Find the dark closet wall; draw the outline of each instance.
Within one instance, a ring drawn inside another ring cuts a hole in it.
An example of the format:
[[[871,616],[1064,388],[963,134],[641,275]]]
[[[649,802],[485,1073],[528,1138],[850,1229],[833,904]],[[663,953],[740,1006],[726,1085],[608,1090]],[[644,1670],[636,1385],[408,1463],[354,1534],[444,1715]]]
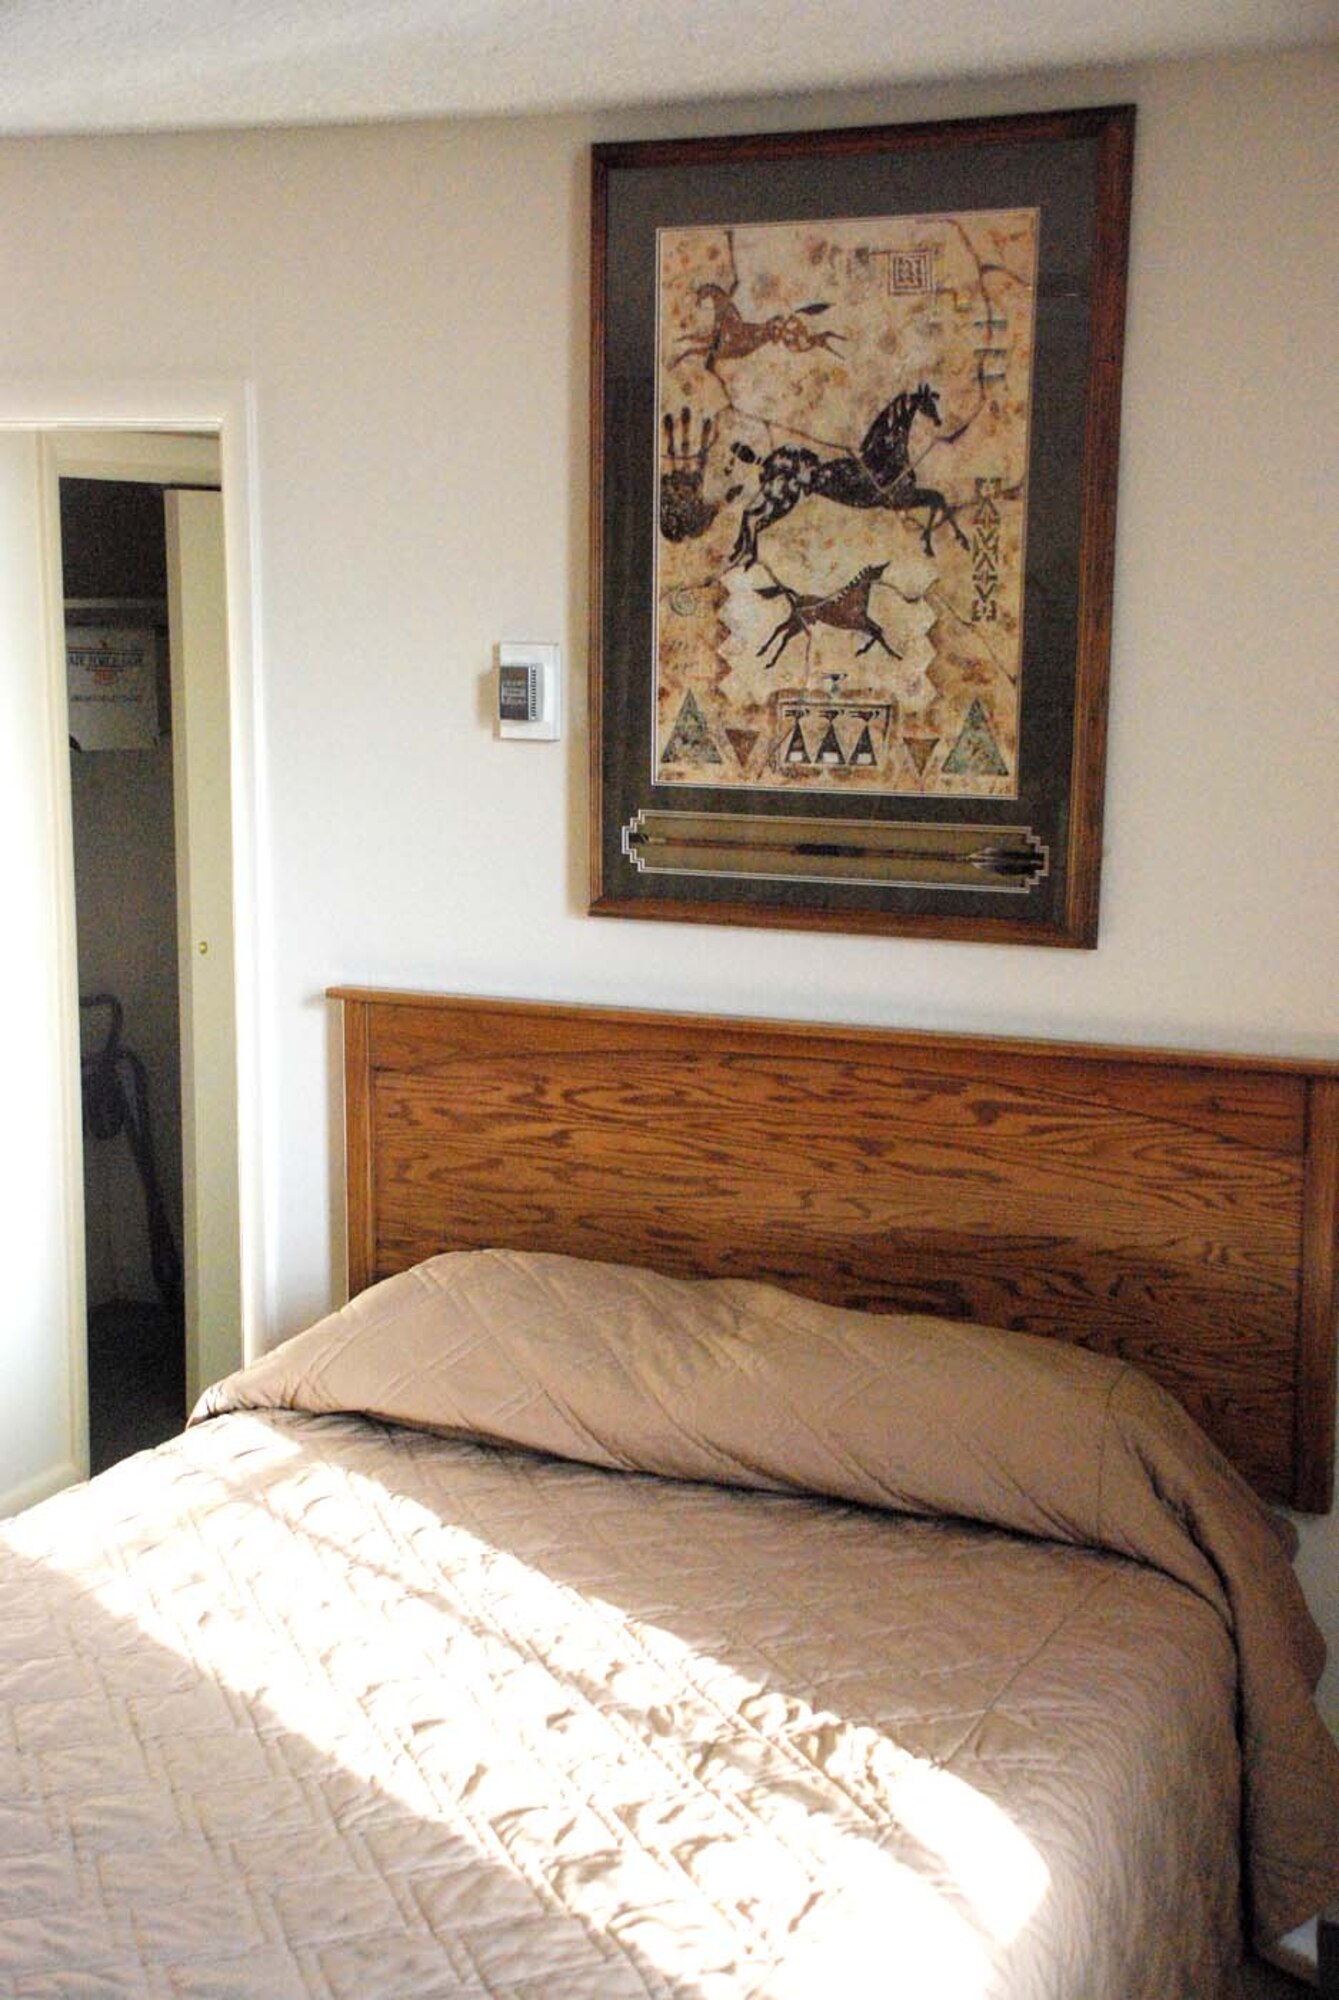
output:
[[[181,1240],[181,1130],[175,863],[163,494],[156,486],[67,478],[60,483],[64,589],[72,622],[155,624],[160,632],[158,688],[159,741],[151,748],[71,752],[71,766],[80,990],[83,996],[110,991],[124,1006],[123,1040],[144,1061],[159,1176],[177,1242]],[[90,1308],[112,1299],[155,1300],[142,1193],[125,1140],[85,1143],[85,1184]],[[85,1049],[100,1039],[107,1022],[102,1011],[85,1015]]]

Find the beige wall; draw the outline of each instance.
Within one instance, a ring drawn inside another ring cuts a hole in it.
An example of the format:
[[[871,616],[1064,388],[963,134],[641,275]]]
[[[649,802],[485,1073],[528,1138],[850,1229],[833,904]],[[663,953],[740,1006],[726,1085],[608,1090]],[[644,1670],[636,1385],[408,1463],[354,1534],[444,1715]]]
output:
[[[0,376],[219,377],[255,385],[265,933],[266,1179],[276,1336],[323,1308],[337,1282],[327,981],[353,980],[882,1023],[1339,1055],[1339,818],[1332,803],[1339,748],[1333,633],[1333,445],[1339,402],[1332,190],[1339,180],[1335,50],[1225,64],[1188,64],[826,100],[562,119],[264,134],[10,143],[0,148]],[[962,114],[1130,98],[1139,104],[1101,948],[1089,954],[592,921],[584,916],[584,731],[555,746],[496,744],[485,720],[484,682],[498,637],[559,637],[568,650],[572,715],[582,713],[586,568],[586,173],[591,138]],[[1339,1526],[1309,1530],[1302,1565],[1313,1600],[1339,1641]]]

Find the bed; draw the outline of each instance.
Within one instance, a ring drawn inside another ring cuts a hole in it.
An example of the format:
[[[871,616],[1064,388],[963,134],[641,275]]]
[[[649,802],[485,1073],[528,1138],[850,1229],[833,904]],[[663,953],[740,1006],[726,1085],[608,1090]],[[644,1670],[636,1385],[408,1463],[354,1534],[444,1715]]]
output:
[[[184,1436],[8,1523],[0,1576],[0,1994],[622,2000],[622,1995],[773,2000],[880,1991],[945,2000],[1211,2000],[1237,1992],[1245,1936],[1273,1950],[1339,1893],[1339,1757],[1311,1701],[1322,1650],[1293,1578],[1278,1504],[1324,1512],[1332,1497],[1339,1069],[1331,1065],[906,1035],[342,989],[349,1306],[208,1393]]]

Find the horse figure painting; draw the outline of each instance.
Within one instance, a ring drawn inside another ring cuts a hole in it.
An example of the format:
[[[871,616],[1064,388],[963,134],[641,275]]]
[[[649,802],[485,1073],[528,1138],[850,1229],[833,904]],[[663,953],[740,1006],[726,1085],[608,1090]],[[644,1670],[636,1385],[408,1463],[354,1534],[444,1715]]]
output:
[[[710,308],[713,318],[709,333],[690,336],[669,366],[676,369],[690,358],[699,358],[708,372],[718,376],[717,362],[746,358],[765,346],[782,346],[793,352],[805,352],[819,348],[836,354],[836,343],[846,339],[846,335],[831,329],[815,333],[804,321],[829,311],[827,302],[813,302],[786,313],[777,313],[762,321],[746,320],[735,304],[731,293],[715,282],[697,286],[696,300]]]
[[[760,658],[776,647],[770,659],[763,660],[766,667],[776,666],[793,638],[812,635],[816,625],[824,625],[836,630],[865,634],[864,643],[855,647],[857,657],[878,644],[894,661],[902,657],[891,645],[881,625],[875,620],[869,609],[870,590],[881,580],[889,565],[885,562],[865,567],[837,590],[823,595],[805,594],[780,581],[758,592],[763,599],[784,597],[790,607],[787,615],[757,650]]]
[[[949,503],[939,490],[919,484],[910,458],[909,436],[916,417],[924,416],[937,427],[942,423],[937,392],[924,381],[913,391],[900,392],[874,417],[856,453],[825,459],[806,446],[777,446],[762,460],[757,493],[744,510],[730,560],[752,566],[758,559],[758,539],[763,530],[785,517],[804,499],[818,496],[851,508],[909,512],[923,508],[922,540],[927,554],[934,555],[934,530],[947,525],[963,548],[970,546]],[[744,463],[757,464],[757,455],[748,445],[735,445],[733,455]]]

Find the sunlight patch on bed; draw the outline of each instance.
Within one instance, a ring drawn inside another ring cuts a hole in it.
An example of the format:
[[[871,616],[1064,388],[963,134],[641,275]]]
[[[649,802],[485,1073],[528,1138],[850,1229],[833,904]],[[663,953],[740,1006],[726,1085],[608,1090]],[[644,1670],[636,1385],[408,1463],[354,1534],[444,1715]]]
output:
[[[191,1561],[174,1575],[172,1539],[142,1544],[126,1567],[86,1546],[86,1515],[70,1512],[70,1545],[43,1548],[109,1611],[248,1702],[260,1738],[296,1738],[416,1822],[444,1829],[445,1849],[484,1875],[505,1867],[690,1990],[695,1971],[735,1964],[760,2000],[807,2000],[835,1979],[858,1991],[872,1961],[930,1981],[941,2000],[980,2000],[992,1985],[992,1960],[1026,1925],[1048,1892],[1047,1868],[1027,1838],[987,1796],[880,1734],[759,1681],[655,1622],[631,1620],[614,1604],[556,1579],[373,1478],[305,1454],[259,1425],[245,1478],[261,1477],[263,1501],[208,1447],[200,1451]],[[260,1579],[261,1618],[229,1589],[229,1575]],[[137,1488],[128,1470],[114,1511],[128,1522]]]

